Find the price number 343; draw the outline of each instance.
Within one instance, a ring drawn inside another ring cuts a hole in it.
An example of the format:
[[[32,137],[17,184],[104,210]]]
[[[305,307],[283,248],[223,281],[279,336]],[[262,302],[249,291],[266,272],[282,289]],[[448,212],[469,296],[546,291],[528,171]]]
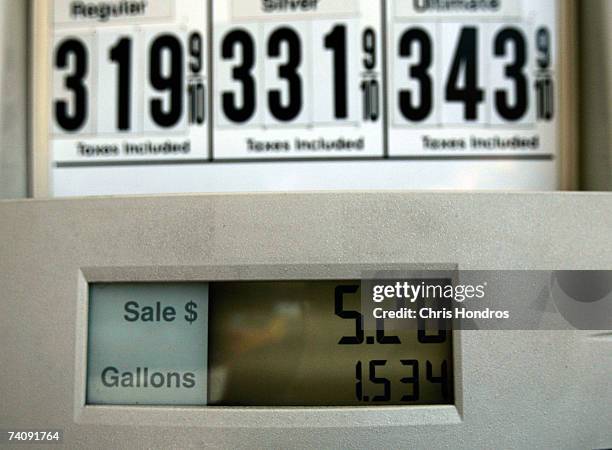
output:
[[[525,30],[515,26],[462,26],[457,31],[440,24],[425,24],[398,30],[396,45],[397,65],[402,74],[396,74],[396,83],[403,85],[408,81],[411,88],[397,87],[396,99],[400,121],[419,123],[430,120],[436,109],[435,101],[439,90],[444,103],[442,110],[448,110],[453,103],[462,106],[461,121],[466,122],[482,121],[480,106],[485,102],[487,93],[480,80],[483,66],[495,70],[499,61],[503,66],[500,70],[499,79],[492,77],[488,84],[493,86],[492,98],[493,110],[501,122],[516,122],[525,119],[530,110],[530,94],[532,85],[535,93],[537,119],[550,121],[553,117],[551,61],[552,51],[550,32],[546,27],[539,28],[535,34],[536,64],[539,70],[535,75],[536,81],[531,85],[529,70],[529,43]],[[433,34],[443,36],[439,54],[435,53]],[[492,35],[492,46],[482,47],[487,35]],[[438,80],[438,74],[447,69],[447,77],[443,80]],[[445,123],[450,117],[443,112]],[[451,41],[456,33],[456,43]]]

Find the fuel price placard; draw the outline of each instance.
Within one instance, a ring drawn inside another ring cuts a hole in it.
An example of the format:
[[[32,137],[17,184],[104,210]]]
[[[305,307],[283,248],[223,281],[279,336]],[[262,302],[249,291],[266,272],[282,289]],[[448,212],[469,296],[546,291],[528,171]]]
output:
[[[89,3],[76,1],[56,0],[53,4],[53,37],[51,61],[52,65],[53,95],[51,110],[51,143],[53,159],[56,163],[93,163],[113,161],[168,161],[208,158],[208,102],[207,4],[199,0],[128,1],[105,3]]]
[[[35,39],[47,58],[35,58],[48,83],[35,83],[43,94],[33,96],[34,111],[46,111],[36,138],[38,191],[56,196],[369,189],[557,189],[568,175],[559,169],[572,162],[573,140],[559,139],[560,127],[571,136],[574,111],[562,107],[572,95],[568,62],[559,58],[571,39],[563,0],[481,0],[477,1],[389,0],[158,0],[154,1],[118,0],[99,2],[40,0],[33,9],[45,29]]]
[[[557,107],[557,53],[556,42],[557,2],[492,0],[477,2],[439,2],[391,0],[388,7],[389,89],[389,156],[524,155],[554,155],[556,151]]]
[[[215,159],[306,158],[345,158],[383,156],[383,128],[382,22],[380,2],[368,0],[313,0],[296,2],[274,1],[231,0],[213,3],[214,34],[213,58],[215,62],[213,91]]]

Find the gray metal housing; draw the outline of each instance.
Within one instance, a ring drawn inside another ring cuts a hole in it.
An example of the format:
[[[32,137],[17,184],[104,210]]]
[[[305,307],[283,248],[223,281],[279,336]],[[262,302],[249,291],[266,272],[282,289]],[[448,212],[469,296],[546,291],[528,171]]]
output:
[[[85,406],[87,282],[339,278],[359,276],[361,269],[381,269],[403,264],[457,264],[460,269],[612,269],[612,194],[525,194],[385,193],[206,195],[157,197],[10,201],[0,202],[0,429],[63,429],[65,447],[110,448],[126,447],[175,448],[202,447],[237,448],[607,448],[612,447],[612,333],[568,331],[455,331],[456,406],[329,408],[246,408]]]

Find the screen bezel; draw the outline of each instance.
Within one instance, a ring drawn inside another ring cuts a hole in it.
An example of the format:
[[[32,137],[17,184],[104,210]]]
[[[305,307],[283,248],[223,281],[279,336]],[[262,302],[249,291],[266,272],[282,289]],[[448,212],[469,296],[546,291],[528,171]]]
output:
[[[132,421],[135,416],[144,424],[155,426],[181,425],[197,422],[198,426],[213,427],[273,427],[310,428],[336,426],[394,426],[424,424],[450,424],[462,422],[464,407],[463,399],[464,381],[462,366],[462,330],[452,330],[452,356],[454,371],[454,404],[442,405],[303,407],[243,407],[147,405],[92,405],[86,403],[87,379],[87,368],[89,285],[95,283],[114,283],[250,281],[338,280],[362,279],[365,273],[408,270],[457,270],[457,264],[295,264],[291,265],[139,267],[100,267],[80,268],[75,330],[76,335],[75,366],[74,415],[76,423],[118,425]]]

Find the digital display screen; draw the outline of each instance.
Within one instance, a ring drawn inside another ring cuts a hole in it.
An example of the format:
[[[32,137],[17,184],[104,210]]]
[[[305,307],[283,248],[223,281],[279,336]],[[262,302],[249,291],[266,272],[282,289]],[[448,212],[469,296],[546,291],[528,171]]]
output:
[[[367,330],[361,310],[361,281],[258,281],[191,283],[141,283],[91,284],[89,307],[87,404],[130,404],[240,406],[355,406],[453,404],[452,334],[445,330],[388,330],[380,320],[375,329]]]

